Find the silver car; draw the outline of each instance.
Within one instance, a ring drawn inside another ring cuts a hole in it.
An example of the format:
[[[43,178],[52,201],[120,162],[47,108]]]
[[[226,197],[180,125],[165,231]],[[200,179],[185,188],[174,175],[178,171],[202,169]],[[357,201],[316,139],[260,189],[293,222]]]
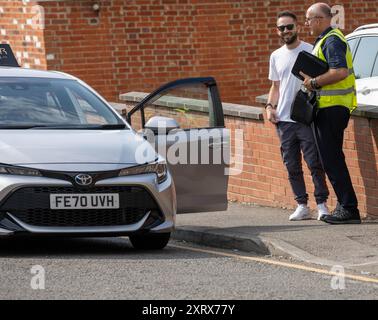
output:
[[[181,132],[173,143],[189,147],[195,142],[201,142],[212,155],[213,149],[229,144],[228,132],[224,127],[223,111],[216,84],[213,78],[194,78],[178,80],[163,86],[140,101],[127,116],[127,122],[101,96],[79,79],[65,73],[23,69],[13,64],[9,47],[2,46],[0,57],[0,236],[24,235],[105,236],[129,236],[134,247],[140,249],[160,249],[165,247],[174,228],[176,213],[226,210],[227,206],[227,186],[226,163],[224,159],[215,163],[212,158],[206,163],[180,161],[171,164],[156,151],[163,143],[165,150],[172,145],[166,137],[174,130]],[[171,93],[179,89],[189,93],[199,86],[206,89],[208,106],[209,128],[219,131],[216,139],[211,135],[192,135],[194,128],[181,130],[177,121],[168,117],[154,116],[146,121],[145,109],[163,96],[172,97]],[[159,138],[152,143],[146,137],[147,129]],[[138,132],[131,127],[131,118],[138,119]]]

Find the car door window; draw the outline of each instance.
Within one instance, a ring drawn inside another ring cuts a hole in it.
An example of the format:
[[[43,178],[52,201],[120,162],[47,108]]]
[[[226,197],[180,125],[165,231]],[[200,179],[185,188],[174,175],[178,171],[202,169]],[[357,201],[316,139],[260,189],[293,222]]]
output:
[[[378,77],[378,54],[375,61],[375,64],[373,69],[372,76],[373,77]]]
[[[175,119],[181,129],[202,128],[210,126],[209,111],[210,106],[207,87],[203,84],[194,84],[189,87],[180,87],[172,89],[158,99],[145,106],[144,110],[146,122],[154,116],[163,116]]]
[[[376,60],[378,51],[378,37],[372,37],[366,37],[362,38],[357,49],[354,59],[354,67],[356,78],[359,79],[371,77],[373,69],[374,64]]]
[[[217,89],[216,84],[211,82],[213,80],[206,78],[195,78],[193,79],[183,79],[169,83],[167,88],[162,87],[150,95],[150,100],[147,96],[147,102],[141,102],[142,108],[135,107],[130,113],[133,114],[132,121],[132,126],[137,130],[143,128],[146,123],[153,117],[159,116],[174,119],[177,123],[180,129],[197,129],[224,126],[222,108]]]
[[[360,38],[354,38],[349,40],[348,41],[348,42],[350,49],[352,53],[352,56],[354,56],[354,53]]]

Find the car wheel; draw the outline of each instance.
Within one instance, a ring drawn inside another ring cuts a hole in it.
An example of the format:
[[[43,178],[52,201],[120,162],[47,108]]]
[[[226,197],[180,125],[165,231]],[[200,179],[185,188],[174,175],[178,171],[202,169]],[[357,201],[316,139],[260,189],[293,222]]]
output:
[[[157,250],[162,249],[168,244],[170,237],[171,233],[159,233],[157,234],[152,234],[140,235],[130,236],[129,238],[132,244],[135,249],[148,250]]]

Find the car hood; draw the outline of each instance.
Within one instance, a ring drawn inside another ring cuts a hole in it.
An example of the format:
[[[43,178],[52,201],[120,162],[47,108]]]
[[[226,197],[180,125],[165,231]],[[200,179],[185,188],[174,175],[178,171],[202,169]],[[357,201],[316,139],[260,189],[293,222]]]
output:
[[[157,158],[157,154],[149,143],[144,139],[131,130],[28,130],[0,130],[0,162],[4,164],[16,165],[40,169],[73,171],[80,170],[92,171],[103,170],[112,170],[153,161]]]

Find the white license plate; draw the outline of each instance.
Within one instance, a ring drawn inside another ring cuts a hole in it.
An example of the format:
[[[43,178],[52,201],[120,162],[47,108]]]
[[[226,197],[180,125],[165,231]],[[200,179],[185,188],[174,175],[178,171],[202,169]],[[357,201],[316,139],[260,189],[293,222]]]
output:
[[[119,209],[119,194],[112,193],[110,194],[50,194],[50,208],[53,209]]]

